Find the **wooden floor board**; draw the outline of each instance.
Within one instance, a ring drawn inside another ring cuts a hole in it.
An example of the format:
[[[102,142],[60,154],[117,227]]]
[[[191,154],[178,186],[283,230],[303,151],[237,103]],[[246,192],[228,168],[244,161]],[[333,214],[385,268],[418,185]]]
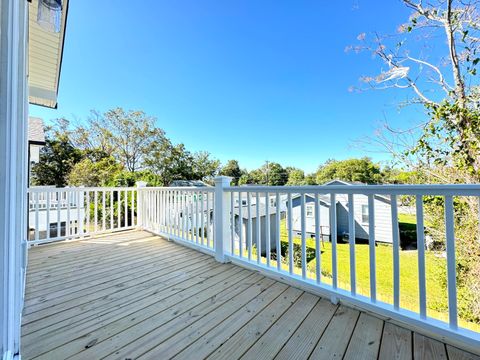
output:
[[[310,359],[338,359],[343,357],[358,319],[359,315],[359,311],[342,305],[340,305],[337,309],[331,320],[311,355],[310,354]]]
[[[266,308],[247,324],[231,336],[217,349],[209,355],[208,359],[237,359],[241,357],[278,319],[298,298],[303,293],[301,290],[290,287]]]
[[[384,327],[380,348],[379,359],[382,360],[392,359],[399,360],[411,360],[413,355],[412,350],[412,332],[409,330],[387,322]]]
[[[238,266],[216,262],[213,257],[142,231],[126,231],[85,239],[31,247],[29,251],[25,305],[22,321],[21,359],[168,359],[285,359],[376,359],[427,359],[480,360],[477,356],[418,334],[344,305],[335,305],[324,299]]]
[[[321,299],[312,310],[290,339],[284,346],[280,352],[275,358],[284,360],[305,359],[309,357],[332,318],[337,308],[337,305],[333,305],[329,300]]]
[[[377,359],[379,351],[383,328],[384,321],[371,315],[365,313],[361,313],[347,349],[347,351],[344,357],[345,360],[360,360]]]

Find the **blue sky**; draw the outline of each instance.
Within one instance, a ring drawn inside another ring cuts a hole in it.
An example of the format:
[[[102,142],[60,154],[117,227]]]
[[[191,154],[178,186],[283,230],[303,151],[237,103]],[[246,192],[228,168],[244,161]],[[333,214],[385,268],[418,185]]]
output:
[[[381,65],[368,54],[345,53],[346,46],[354,44],[359,33],[368,32],[392,33],[408,18],[409,12],[399,1],[358,0],[326,1],[249,0],[113,1],[70,1],[69,16],[61,77],[58,110],[31,106],[31,114],[48,120],[61,117],[82,122],[93,108],[102,111],[118,106],[128,109],[140,109],[157,118],[157,123],[174,142],[183,142],[190,151],[206,150],[223,162],[229,159],[238,159],[242,167],[250,169],[260,166],[266,159],[312,171],[328,158],[344,159],[349,157],[370,156],[377,160],[385,160],[385,155],[361,151],[352,146],[358,138],[371,135],[379,122],[386,119],[396,126],[419,122],[424,115],[414,109],[398,111],[397,102],[405,98],[406,93],[391,91],[349,92],[348,87],[359,84],[359,76],[377,74]]]

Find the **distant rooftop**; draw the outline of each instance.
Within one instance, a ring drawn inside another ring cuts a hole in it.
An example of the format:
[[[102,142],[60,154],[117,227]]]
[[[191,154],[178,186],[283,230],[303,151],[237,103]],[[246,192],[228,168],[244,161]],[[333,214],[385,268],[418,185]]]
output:
[[[200,180],[175,180],[171,182],[170,187],[210,187],[210,185],[209,185],[204,182]]]

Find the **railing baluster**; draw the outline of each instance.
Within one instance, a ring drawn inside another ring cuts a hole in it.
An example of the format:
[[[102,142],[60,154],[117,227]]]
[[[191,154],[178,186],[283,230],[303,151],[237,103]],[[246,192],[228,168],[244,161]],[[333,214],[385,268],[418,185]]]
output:
[[[35,205],[35,223],[34,236],[36,241],[40,240],[39,239],[39,202],[40,192],[37,192],[36,195],[35,200],[36,198]]]
[[[199,241],[199,220],[198,216],[199,208],[198,204],[199,200],[198,192],[194,192],[195,210],[195,241],[198,245]]]
[[[281,269],[281,249],[280,228],[280,194],[278,191],[276,194],[276,224],[276,244],[277,264],[277,270],[280,271]]]
[[[78,189],[75,190],[76,198],[77,216],[77,220],[76,235],[82,235],[80,234],[84,231],[81,231],[81,228],[83,228],[83,219],[81,219],[81,214],[80,195],[80,190]],[[83,201],[83,195],[82,197],[82,203]]]
[[[135,222],[135,196],[136,192],[135,190],[131,190],[131,224],[133,228],[135,225],[138,225],[138,221],[137,219],[137,224]],[[138,201],[138,195],[137,197],[137,203]]]
[[[247,191],[247,213],[248,217],[247,224],[247,240],[248,256],[248,260],[251,261],[252,257],[252,227],[251,200],[251,193]]]
[[[334,289],[337,289],[337,224],[336,201],[336,194],[331,192],[330,197],[330,229],[332,249],[332,285]]]
[[[261,260],[262,256],[261,251],[262,251],[261,240],[261,227],[260,206],[260,196],[259,192],[256,192],[256,222],[256,232],[257,252],[257,263],[261,265]]]
[[[50,208],[51,204],[50,202],[51,194],[48,190],[46,194],[47,195],[46,202],[46,239],[48,239],[51,237],[50,230]]]
[[[105,188],[102,192],[102,231],[106,231],[106,191]]]
[[[125,201],[124,208],[124,227],[128,227],[128,191],[126,188],[124,191],[124,203]]]
[[[231,219],[230,223],[231,233],[231,254],[234,255],[235,232],[235,223],[234,204],[234,193],[232,190],[230,198],[230,211]]]
[[[425,262],[425,247],[424,226],[423,203],[423,195],[416,195],[416,213],[417,225],[416,224],[417,239],[418,270],[419,296],[420,317],[424,319],[426,318],[426,285]]]
[[[71,223],[70,225],[71,220],[70,216],[71,208],[71,191],[69,188],[66,192],[67,198],[67,213],[66,232],[66,237],[69,238],[71,234]]]
[[[114,197],[113,190],[111,190],[110,193],[110,229],[111,231],[114,227]]]
[[[94,192],[94,232],[97,233],[98,231],[98,192],[96,189]],[[59,211],[59,215],[60,217],[60,213]]]
[[[374,195],[370,194],[368,197],[368,207],[369,229],[369,254],[370,276],[370,297],[372,302],[376,302],[376,271],[375,248],[375,214],[374,199]]]
[[[288,242],[289,264],[289,273],[292,274],[294,273],[293,250],[294,252],[293,241],[292,214],[292,198],[291,193],[287,193],[287,200],[288,212],[287,216],[288,236]]]
[[[351,293],[354,297],[356,294],[356,271],[355,248],[355,220],[354,216],[355,212],[354,199],[354,194],[348,194],[348,213],[349,235],[349,239],[350,261],[350,281]]]
[[[306,222],[305,201],[305,193],[301,193],[301,258],[302,274],[302,278],[305,279],[306,277]]]
[[[90,191],[88,190],[85,192],[86,196],[85,214],[86,218],[86,233],[89,234],[90,234],[91,230],[90,232]]]
[[[449,321],[450,329],[457,330],[458,326],[458,319],[457,321],[458,314],[457,309],[456,274],[455,245],[455,234],[453,198],[450,194],[445,197],[445,215],[446,237],[447,274],[448,303]]]
[[[314,208],[315,214],[315,250],[316,272],[316,282],[319,284],[321,281],[321,251],[320,247],[321,245],[320,238],[321,234],[320,227],[321,225],[320,220],[320,205],[319,194],[315,192],[315,204]]]
[[[399,229],[398,218],[397,199],[397,195],[391,195],[390,198],[391,208],[392,230],[393,269],[393,285],[394,309],[399,310],[400,288],[400,279],[399,246],[400,248],[399,239]]]
[[[243,207],[242,192],[238,192],[239,204],[239,231],[238,229],[239,237],[239,255],[241,259],[243,256]]]
[[[205,207],[204,202],[205,198],[204,195],[205,193],[203,191],[199,194],[201,194],[201,219],[200,223],[201,227],[201,241],[202,245],[205,245],[204,228],[204,209]]]
[[[117,190],[117,213],[118,211],[117,218],[117,228],[121,228],[121,212],[122,206],[121,195],[121,191],[119,190]]]
[[[265,194],[265,231],[266,237],[265,235],[266,241],[266,259],[267,267],[270,267],[271,253],[271,244],[270,223],[270,203],[269,194],[267,191]]]
[[[210,192],[206,192],[206,202],[207,208],[206,212],[207,230],[207,247],[210,248],[211,248],[211,227],[210,214]]]

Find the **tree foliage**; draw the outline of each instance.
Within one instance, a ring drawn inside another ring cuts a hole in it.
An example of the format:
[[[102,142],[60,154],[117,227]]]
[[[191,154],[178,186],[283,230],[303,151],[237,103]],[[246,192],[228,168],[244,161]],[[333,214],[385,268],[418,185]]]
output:
[[[237,160],[229,160],[220,170],[219,174],[224,176],[228,176],[232,178],[232,180],[231,184],[234,186],[238,185],[240,179],[244,173],[241,169]]]
[[[323,184],[329,181],[336,180],[340,180],[352,182],[359,182],[369,184],[382,183],[383,178],[380,166],[372,162],[370,158],[364,157],[366,158],[341,160],[329,160],[324,164],[319,167],[316,176],[316,182],[319,184]]]
[[[70,141],[69,134],[65,129],[65,123],[62,121],[58,121],[55,127],[47,128],[46,141],[46,145],[41,149],[40,153],[39,162],[32,166],[32,185],[39,186],[50,185],[54,185],[58,187],[63,187],[67,185],[68,181],[68,175],[73,167],[81,160],[82,156],[81,151],[74,147]]]
[[[121,108],[115,108],[104,113],[92,112],[92,116],[88,120],[85,126],[78,126],[73,132],[73,136],[75,145],[86,152],[101,153],[107,156],[113,156],[128,170],[132,172],[145,168],[145,158],[149,150],[154,142],[162,142],[164,138],[164,131],[155,126],[155,118],[146,115],[143,111],[133,110],[126,111]]]

